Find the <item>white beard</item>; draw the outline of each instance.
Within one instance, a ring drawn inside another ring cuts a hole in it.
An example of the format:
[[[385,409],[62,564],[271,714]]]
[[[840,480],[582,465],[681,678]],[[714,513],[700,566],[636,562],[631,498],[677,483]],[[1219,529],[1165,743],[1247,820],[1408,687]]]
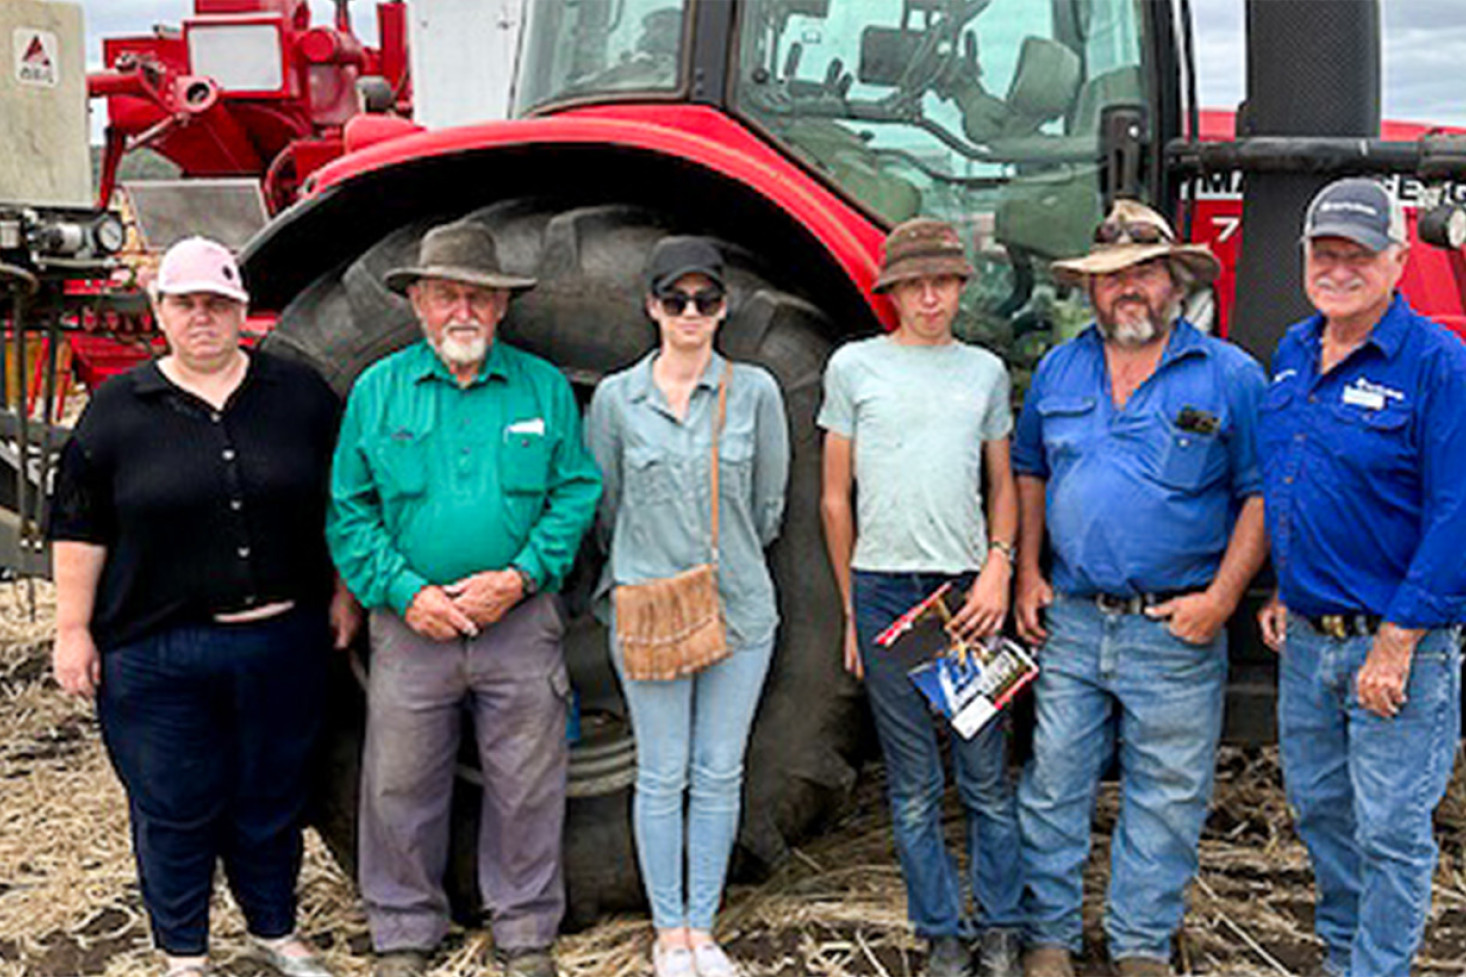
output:
[[[444,328],[440,340],[433,345],[440,358],[449,366],[473,366],[482,362],[486,355],[488,346],[487,331],[481,325],[474,338],[466,340],[456,338],[448,327]]]

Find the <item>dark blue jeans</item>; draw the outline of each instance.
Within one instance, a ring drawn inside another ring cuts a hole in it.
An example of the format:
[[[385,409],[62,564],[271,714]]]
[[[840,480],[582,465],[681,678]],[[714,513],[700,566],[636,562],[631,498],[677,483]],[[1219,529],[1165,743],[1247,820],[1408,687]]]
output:
[[[907,891],[909,916],[919,936],[929,937],[965,934],[963,887],[943,836],[941,810],[945,781],[936,723],[941,723],[907,674],[907,666],[873,643],[876,636],[916,602],[953,578],[942,574],[853,572],[854,612],[867,689],[885,762],[897,851]],[[977,925],[982,928],[1017,929],[1021,924],[1019,905],[1022,888],[1014,787],[1007,768],[1008,726],[1001,716],[968,741],[953,733],[949,737],[958,793],[965,811],[971,888],[978,907]],[[954,582],[969,587],[970,574]]]
[[[324,610],[299,608],[253,624],[181,626],[105,653],[98,708],[104,742],[127,793],[142,893],[158,947],[170,955],[197,955],[207,951],[209,905],[215,861],[222,859],[228,881],[252,934],[267,938],[284,936],[295,928],[295,886],[301,859],[301,828],[306,805],[308,764],[318,736],[330,638]]]

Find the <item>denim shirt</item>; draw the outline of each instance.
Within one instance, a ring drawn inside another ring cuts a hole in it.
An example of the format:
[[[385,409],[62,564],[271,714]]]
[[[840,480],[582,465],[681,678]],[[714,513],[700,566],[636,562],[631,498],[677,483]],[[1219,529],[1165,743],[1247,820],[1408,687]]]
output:
[[[1237,346],[1202,334],[1184,319],[1177,321],[1156,369],[1120,409],[1113,405],[1102,337],[1094,326],[1049,353],[1038,368],[1016,429],[1012,463],[1016,473],[1046,481],[1046,522],[1054,553],[1053,584],[1063,593],[1128,595],[1205,587],[1217,572],[1242,503],[1263,488],[1255,444],[1257,408],[1267,383],[1260,365]],[[1187,407],[1210,418],[1205,429],[1185,429],[1177,422]]]
[[[655,351],[631,367],[604,379],[596,388],[586,419],[586,441],[603,475],[604,488],[598,512],[598,536],[609,555],[597,592],[599,614],[608,620],[608,595],[613,586],[669,577],[710,560],[710,489],[711,436],[716,414],[719,381],[727,361],[715,353],[692,392],[684,419],[676,416],[651,375]],[[789,434],[781,394],[772,376],[759,366],[733,364],[723,429],[719,444],[720,502],[718,580],[732,647],[744,647],[771,639],[778,622],[776,595],[763,550],[777,537],[784,509],[789,469]]]
[[[1260,448],[1264,462],[1266,511],[1274,561],[1284,604],[1305,616],[1366,610],[1404,627],[1438,627],[1466,621],[1466,420],[1466,346],[1440,326],[1418,315],[1398,293],[1367,339],[1325,375],[1318,374],[1323,317],[1317,314],[1291,327],[1274,353],[1272,382],[1261,405]]]

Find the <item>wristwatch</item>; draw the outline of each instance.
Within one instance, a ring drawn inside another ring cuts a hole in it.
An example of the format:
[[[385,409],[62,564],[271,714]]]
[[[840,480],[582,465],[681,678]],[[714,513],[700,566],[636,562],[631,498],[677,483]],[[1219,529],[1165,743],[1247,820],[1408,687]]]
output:
[[[1015,545],[1007,541],[994,539],[989,541],[989,547],[990,551],[995,551],[1002,555],[1011,566],[1015,563],[1016,557],[1016,550]]]
[[[534,577],[526,570],[522,567],[517,565],[511,565],[511,569],[519,576],[522,584],[523,597],[529,597],[535,595],[538,590],[538,585]]]

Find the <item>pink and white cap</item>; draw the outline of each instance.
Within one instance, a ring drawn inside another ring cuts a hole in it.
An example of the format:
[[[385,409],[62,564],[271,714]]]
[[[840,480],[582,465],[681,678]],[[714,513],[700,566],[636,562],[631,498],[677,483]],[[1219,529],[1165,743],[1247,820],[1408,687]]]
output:
[[[232,253],[220,243],[195,235],[175,243],[164,255],[154,282],[156,294],[182,294],[200,292],[216,294],[247,304],[250,298],[243,286],[238,266]]]

